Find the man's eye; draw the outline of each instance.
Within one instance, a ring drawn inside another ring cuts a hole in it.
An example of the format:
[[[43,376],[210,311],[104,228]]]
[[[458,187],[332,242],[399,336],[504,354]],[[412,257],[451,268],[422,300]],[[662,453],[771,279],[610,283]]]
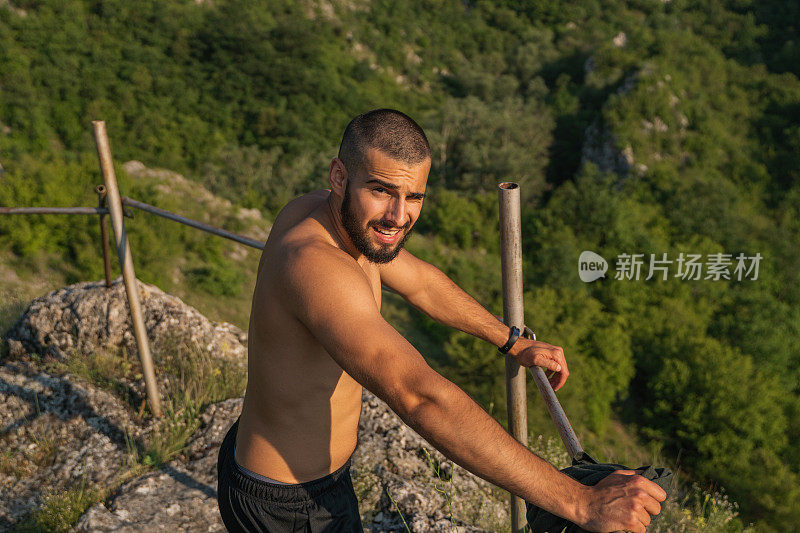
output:
[[[386,192],[386,190],[384,188],[380,187],[375,187],[373,190],[373,191],[381,193]]]

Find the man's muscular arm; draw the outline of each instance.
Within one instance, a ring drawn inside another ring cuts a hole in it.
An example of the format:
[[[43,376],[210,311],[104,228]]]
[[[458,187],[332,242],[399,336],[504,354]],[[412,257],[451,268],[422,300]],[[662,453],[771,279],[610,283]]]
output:
[[[406,250],[402,250],[395,260],[380,266],[382,283],[398,293],[416,308],[442,324],[470,334],[499,347],[507,342],[510,329],[436,267],[414,256]],[[543,342],[520,338],[509,352],[523,366],[540,366],[557,373],[549,380],[555,391],[560,389],[567,380],[569,372],[562,348]]]
[[[658,505],[651,488],[634,479],[642,476],[608,476],[616,479],[615,491],[586,487],[558,471],[517,442],[490,416],[458,387],[431,369],[416,349],[382,318],[366,276],[350,257],[329,245],[305,245],[289,252],[281,272],[283,292],[281,298],[345,372],[383,400],[409,425],[452,460],[479,476],[545,509],[579,524],[601,531],[624,529],[644,532],[644,525]]]

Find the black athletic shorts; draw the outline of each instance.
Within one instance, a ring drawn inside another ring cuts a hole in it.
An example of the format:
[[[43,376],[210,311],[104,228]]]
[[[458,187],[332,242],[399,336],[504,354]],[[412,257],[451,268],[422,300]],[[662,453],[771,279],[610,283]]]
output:
[[[363,532],[358,509],[358,504],[350,475],[350,459],[338,470],[319,479],[298,484],[282,485],[267,482],[256,478],[244,472],[234,460],[235,438],[239,422],[238,418],[226,435],[220,447],[218,462],[218,503],[223,523],[230,532],[301,532],[306,533]]]

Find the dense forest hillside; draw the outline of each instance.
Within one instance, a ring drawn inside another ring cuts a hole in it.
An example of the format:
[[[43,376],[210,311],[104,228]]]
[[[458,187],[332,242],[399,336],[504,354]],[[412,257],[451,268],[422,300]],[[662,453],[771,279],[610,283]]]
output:
[[[427,131],[434,152],[428,195],[410,250],[441,268],[494,313],[502,312],[496,183],[513,179],[522,189],[526,320],[543,340],[564,346],[572,374],[560,397],[578,432],[610,458],[621,459],[620,426],[657,460],[669,462],[703,486],[724,489],[740,506],[743,520],[765,531],[790,531],[800,522],[800,195],[800,7],[795,2],[742,0],[429,1],[293,0],[124,1],[0,0],[0,206],[96,205],[93,188],[100,180],[89,121],[106,120],[123,194],[239,231],[250,231],[249,209],[270,220],[293,195],[326,186],[327,167],[349,118],[374,107],[395,107],[417,119]],[[138,276],[179,295],[208,314],[246,325],[257,253],[232,253],[233,245],[137,214],[128,226]],[[77,281],[102,278],[96,217],[0,217],[0,249],[4,279]],[[484,342],[439,326],[387,295],[386,316],[441,370],[501,421],[505,419],[502,360]],[[176,172],[231,203],[212,210],[192,194],[167,194],[159,178],[125,171],[129,160]],[[578,276],[578,257],[589,250],[609,261],[606,277],[587,284]],[[553,432],[531,386],[529,425],[535,434]],[[5,327],[15,308],[9,298],[0,312]]]

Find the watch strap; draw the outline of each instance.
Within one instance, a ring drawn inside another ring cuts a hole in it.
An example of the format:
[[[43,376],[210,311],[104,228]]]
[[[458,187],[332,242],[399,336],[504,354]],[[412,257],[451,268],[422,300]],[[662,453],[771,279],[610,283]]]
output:
[[[511,349],[518,339],[520,335],[520,330],[516,326],[512,326],[510,330],[510,335],[508,341],[502,346],[498,348],[499,352],[503,354],[507,354],[510,349]]]

